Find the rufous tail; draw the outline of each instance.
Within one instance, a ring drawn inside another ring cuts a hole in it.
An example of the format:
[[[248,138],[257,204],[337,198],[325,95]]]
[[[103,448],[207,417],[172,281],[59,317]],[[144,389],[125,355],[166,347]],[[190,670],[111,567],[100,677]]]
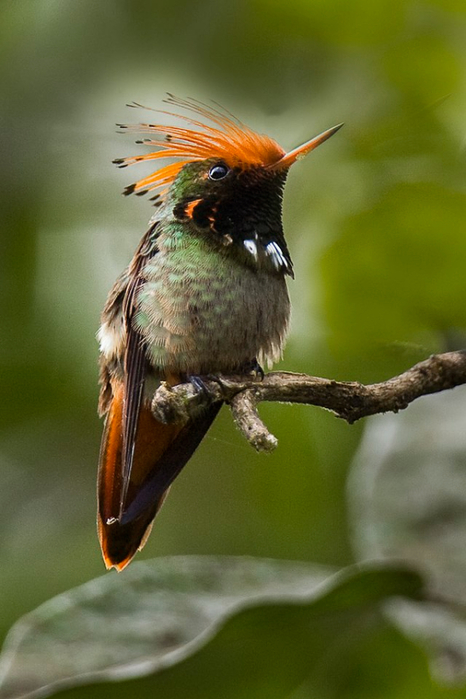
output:
[[[105,425],[100,452],[98,483],[98,531],[103,557],[107,568],[115,567],[120,572],[144,545],[155,517],[167,494],[171,484],[194,452],[215,418],[221,406],[221,402],[212,404],[209,408],[183,426],[158,422],[153,416],[149,405],[141,405],[135,439],[132,465],[128,483],[123,482],[122,456],[123,452],[123,389],[114,392]]]

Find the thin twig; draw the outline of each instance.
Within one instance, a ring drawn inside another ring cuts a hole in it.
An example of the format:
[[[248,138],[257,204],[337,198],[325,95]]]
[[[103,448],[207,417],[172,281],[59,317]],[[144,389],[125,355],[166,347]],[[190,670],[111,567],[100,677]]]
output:
[[[342,382],[301,374],[286,372],[273,372],[266,374],[262,381],[257,376],[222,376],[215,380],[211,377],[201,378],[206,390],[201,392],[190,383],[181,384],[169,389],[164,383],[155,394],[152,407],[155,417],[162,422],[185,422],[210,402],[220,401],[229,403],[236,423],[248,441],[259,451],[271,451],[277,445],[277,441],[257,415],[257,404],[262,401],[273,401],[314,405],[330,410],[350,424],[366,416],[404,409],[417,398],[452,388],[466,383],[466,350],[434,355],[415,365],[403,373],[384,382],[367,385],[356,382]]]

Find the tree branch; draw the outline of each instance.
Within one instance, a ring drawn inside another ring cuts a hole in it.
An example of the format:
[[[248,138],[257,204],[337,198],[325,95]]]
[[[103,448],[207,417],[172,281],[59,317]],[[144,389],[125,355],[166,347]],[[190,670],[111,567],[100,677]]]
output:
[[[274,401],[314,405],[333,411],[335,415],[351,424],[364,417],[379,413],[402,410],[419,397],[449,389],[466,383],[466,350],[434,355],[415,365],[405,372],[384,382],[367,385],[356,382],[342,382],[301,374],[286,372],[273,372],[266,374],[263,380],[254,375],[237,375],[214,377],[202,377],[203,390],[190,383],[181,384],[171,388],[164,384],[157,390],[152,403],[152,411],[158,420],[165,423],[176,422],[185,423],[210,402],[222,401],[229,404],[235,421],[244,436],[259,451],[272,451],[278,443],[257,414],[257,404],[262,401]]]

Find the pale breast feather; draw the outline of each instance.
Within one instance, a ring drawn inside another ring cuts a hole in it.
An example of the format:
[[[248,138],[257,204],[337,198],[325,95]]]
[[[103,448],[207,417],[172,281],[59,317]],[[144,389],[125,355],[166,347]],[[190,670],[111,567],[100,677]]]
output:
[[[109,322],[103,322],[97,334],[97,338],[99,342],[101,353],[109,360],[117,358],[122,355],[124,349],[125,333],[123,318],[121,317]]]

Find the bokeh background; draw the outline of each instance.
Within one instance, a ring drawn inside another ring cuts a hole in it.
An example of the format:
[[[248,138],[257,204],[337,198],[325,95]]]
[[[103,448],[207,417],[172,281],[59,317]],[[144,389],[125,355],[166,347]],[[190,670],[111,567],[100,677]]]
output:
[[[269,134],[288,150],[341,120],[346,125],[335,137],[291,170],[285,194],[284,223],[297,277],[290,285],[293,307],[292,332],[280,368],[345,380],[381,381],[434,352],[461,346],[466,325],[465,216],[466,10],[463,0],[356,0],[348,4],[334,0],[198,0],[139,0],[2,0],[0,7],[1,153],[0,330],[0,639],[17,618],[51,596],[104,573],[95,533],[95,476],[101,428],[96,414],[98,350],[95,335],[108,289],[131,256],[153,211],[145,198],[119,196],[136,171],[115,169],[111,159],[138,152],[131,137],[116,134],[115,122],[145,121],[148,114],[124,107],[133,100],[160,109],[165,92],[219,102],[254,129]],[[341,567],[355,560],[347,509],[346,478],[365,425],[348,426],[321,409],[264,404],[260,412],[280,442],[273,456],[257,456],[237,432],[226,409],[175,484],[140,559],[177,554],[241,554],[305,560]]]

